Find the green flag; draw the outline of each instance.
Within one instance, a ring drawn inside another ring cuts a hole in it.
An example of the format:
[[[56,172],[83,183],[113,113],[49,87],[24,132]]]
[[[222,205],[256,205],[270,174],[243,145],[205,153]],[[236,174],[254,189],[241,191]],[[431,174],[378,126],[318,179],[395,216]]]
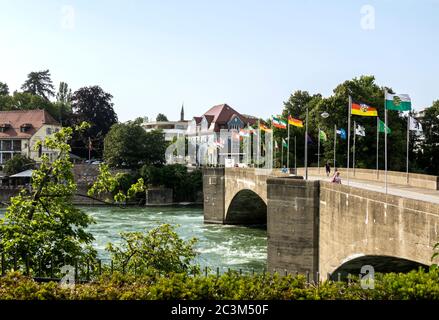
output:
[[[320,139],[323,141],[327,141],[327,136],[325,132],[321,130],[319,132]]]
[[[408,111],[412,110],[411,109],[411,99],[409,95],[405,94],[392,94],[386,93],[385,100],[385,106],[387,110]]]
[[[384,133],[385,131],[386,130],[387,130],[387,134],[390,134],[391,133],[391,129],[388,126],[387,127],[383,121],[379,120],[379,131],[380,133]]]
[[[287,142],[283,139],[282,140],[282,146],[286,148],[288,148],[288,146]]]

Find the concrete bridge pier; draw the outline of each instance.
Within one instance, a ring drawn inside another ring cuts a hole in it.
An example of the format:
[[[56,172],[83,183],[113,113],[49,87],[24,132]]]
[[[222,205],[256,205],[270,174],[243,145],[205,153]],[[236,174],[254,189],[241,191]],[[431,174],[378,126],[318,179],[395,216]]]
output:
[[[282,273],[287,272],[291,274],[298,272],[302,274],[310,272],[310,279],[314,279],[314,277],[319,270],[319,181],[304,181],[302,177],[296,177],[294,178],[271,178],[267,180],[268,200],[268,219],[267,223],[268,251],[267,269],[271,272],[277,272]]]

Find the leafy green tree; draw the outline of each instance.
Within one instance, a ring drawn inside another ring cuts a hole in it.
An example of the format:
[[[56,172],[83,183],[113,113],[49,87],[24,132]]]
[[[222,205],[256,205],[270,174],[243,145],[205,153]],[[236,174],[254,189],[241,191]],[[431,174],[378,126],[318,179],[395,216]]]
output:
[[[164,134],[160,131],[152,131],[147,133],[143,128],[136,124],[131,123],[125,124],[115,124],[111,129],[105,138],[104,143],[104,160],[112,167],[117,167],[138,168],[145,164],[150,164],[159,165],[164,163],[165,153],[167,145],[164,139]]]
[[[8,175],[12,175],[22,171],[30,169],[34,169],[35,167],[36,162],[33,160],[21,154],[17,154],[11,159],[6,162],[4,166],[4,172]]]
[[[185,241],[179,237],[172,226],[168,224],[164,224],[154,228],[145,234],[138,232],[124,232],[120,234],[123,241],[121,245],[108,244],[107,249],[110,252],[115,268],[127,272],[137,270],[135,272],[144,273],[149,270],[161,274],[181,273],[194,274],[199,273],[199,267],[191,264],[197,255],[194,246],[197,241],[195,238]]]
[[[425,139],[421,146],[420,145],[420,150],[417,155],[419,165],[425,172],[436,175],[439,175],[439,164],[437,160],[439,159],[439,100],[433,102],[432,106],[426,109],[424,116],[420,120],[423,128],[423,132]]]
[[[90,247],[93,237],[86,229],[94,220],[80,209],[72,204],[72,198],[76,191],[76,185],[73,178],[72,167],[69,156],[70,148],[67,143],[73,132],[73,128],[63,128],[62,130],[37,143],[35,148],[42,146],[49,149],[58,151],[58,155],[55,161],[50,162],[47,156],[43,154],[41,166],[33,171],[31,188],[30,192],[26,190],[21,191],[19,195],[11,198],[11,203],[7,210],[4,218],[0,220],[0,249],[5,255],[6,263],[25,266],[29,269],[42,268],[42,272],[47,272],[51,266],[80,263],[86,259],[93,259],[97,253]]]
[[[167,116],[161,113],[159,113],[156,118],[156,121],[159,122],[167,122],[168,120],[168,118],[166,117]]]
[[[56,106],[58,110],[59,117],[59,121],[62,125],[64,121],[68,118],[72,116],[72,110],[71,106],[72,92],[67,83],[63,82],[60,82],[58,93],[56,95]]]
[[[43,70],[45,71],[33,72],[29,73],[27,79],[22,86],[22,90],[26,93],[30,93],[34,95],[38,95],[46,100],[55,95],[54,91],[54,87],[52,83],[51,76],[49,70]]]
[[[173,189],[173,193],[174,201],[197,201],[197,194],[202,191],[202,174],[201,170],[195,170],[189,173],[186,166],[179,164],[173,164],[171,165],[160,166],[146,165],[140,169],[140,174],[147,185],[154,186],[161,186]]]
[[[114,105],[111,101],[113,96],[98,86],[84,87],[74,92],[71,98],[71,105],[74,113],[69,125],[76,125],[84,121],[91,124],[90,128],[82,134],[77,134],[73,137],[72,146],[74,153],[80,156],[88,158],[89,138],[92,142],[92,156],[101,158],[103,154],[104,137],[108,132],[113,124],[117,123],[118,119],[113,107]]]
[[[144,182],[142,178],[138,179],[138,181],[131,185],[133,178],[130,179],[127,174],[123,173],[118,173],[115,175],[111,173],[108,164],[101,164],[99,168],[99,175],[96,180],[92,187],[88,191],[88,196],[94,196],[104,194],[113,194],[113,200],[117,203],[123,203],[130,199],[135,197],[138,193],[146,191],[145,190]]]
[[[0,82],[0,96],[5,96],[9,95],[9,88],[7,84],[2,82]]]
[[[373,76],[363,76],[346,81],[335,88],[331,96],[324,98],[319,94],[311,95],[305,91],[296,91],[284,104],[283,116],[286,120],[288,114],[304,121],[306,116],[306,106],[308,106],[309,114],[308,128],[309,134],[313,142],[308,145],[308,153],[309,165],[317,165],[318,137],[319,128],[327,134],[328,141],[321,141],[321,165],[327,161],[333,162],[334,131],[335,127],[342,128],[347,132],[348,126],[348,99],[350,94],[354,101],[365,103],[378,109],[379,116],[384,120],[384,88],[377,85]],[[406,131],[407,121],[399,111],[388,111],[388,124],[393,133],[388,136],[388,170],[405,170],[406,148]],[[377,125],[376,118],[352,116],[351,121],[351,151],[352,153],[353,121],[366,128],[366,137],[356,137],[356,167],[369,168],[376,168],[376,137]],[[302,166],[304,157],[304,139],[305,129],[290,126],[290,166],[293,165],[294,135],[297,139],[297,160],[298,166]],[[337,135],[336,166],[347,166],[347,139],[343,140]],[[384,168],[384,134],[380,134],[379,158],[380,168]],[[275,137],[286,137],[288,131],[275,129]],[[330,116],[325,119],[320,115],[326,111]],[[354,165],[351,158],[350,166]],[[389,93],[393,91],[388,88]]]

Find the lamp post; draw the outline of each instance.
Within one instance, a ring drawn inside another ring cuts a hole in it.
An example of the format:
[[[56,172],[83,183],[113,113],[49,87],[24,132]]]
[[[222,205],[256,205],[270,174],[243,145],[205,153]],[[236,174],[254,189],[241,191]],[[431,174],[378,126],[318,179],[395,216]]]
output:
[[[320,127],[319,125],[318,132],[318,172],[320,175]],[[329,113],[325,111],[321,115],[321,117],[325,119],[329,117]]]

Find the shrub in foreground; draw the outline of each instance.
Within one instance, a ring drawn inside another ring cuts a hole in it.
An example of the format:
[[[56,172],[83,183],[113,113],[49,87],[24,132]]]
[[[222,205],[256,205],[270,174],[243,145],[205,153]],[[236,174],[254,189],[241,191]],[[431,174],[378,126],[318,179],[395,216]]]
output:
[[[0,278],[0,299],[22,299],[101,300],[174,300],[179,299],[188,300],[211,299],[220,300],[224,299],[237,300],[326,300],[345,299],[352,300],[389,299],[439,299],[439,269],[433,268],[428,272],[421,270],[403,274],[392,274],[376,275],[374,289],[363,289],[358,280],[350,283],[326,281],[318,285],[308,285],[304,276],[294,277],[290,276],[268,275],[242,276],[236,273],[232,272],[219,276],[190,276],[186,274],[170,274],[166,276],[155,274],[138,277],[118,273],[104,275],[89,284],[78,284],[72,289],[63,289],[56,282],[46,283],[38,283],[14,271]]]

